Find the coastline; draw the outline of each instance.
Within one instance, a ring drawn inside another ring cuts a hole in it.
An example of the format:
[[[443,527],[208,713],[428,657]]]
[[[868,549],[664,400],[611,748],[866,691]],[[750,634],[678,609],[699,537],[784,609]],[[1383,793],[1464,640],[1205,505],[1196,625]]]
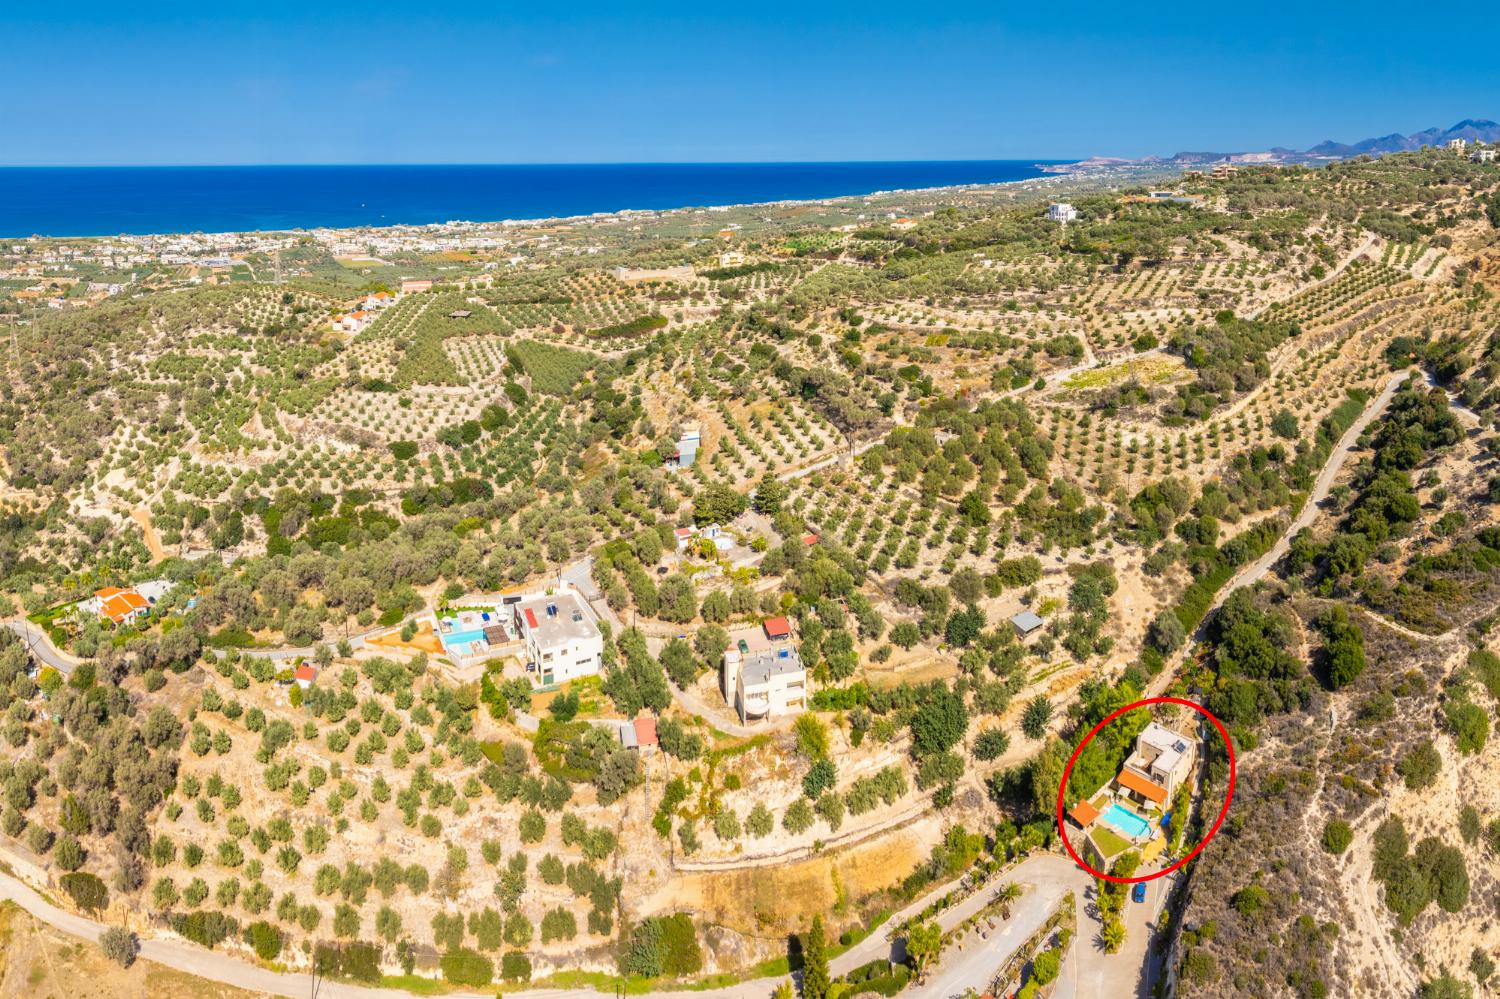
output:
[[[424,220],[389,220],[383,216],[364,222],[236,227],[155,226],[147,223],[115,230],[103,227],[90,232],[0,231],[0,238],[20,240],[79,240],[124,237],[150,238],[184,234],[211,236],[244,235],[301,235],[332,232],[415,230],[461,227],[498,227],[565,225],[649,215],[654,217],[683,212],[732,212],[764,207],[793,208],[863,199],[914,197],[949,192],[1000,188],[1040,181],[1055,181],[1072,174],[1076,161],[1018,160],[1010,161],[960,161],[929,164],[919,161],[851,164],[861,168],[894,168],[935,165],[947,168],[958,165],[1001,164],[1006,168],[1031,171],[1029,175],[998,180],[925,184],[848,190],[828,195],[694,202],[687,200],[671,204],[538,214],[513,213],[493,218],[451,218]],[[79,177],[88,173],[115,172],[143,176],[156,172],[160,176],[182,171],[225,171],[246,174],[251,171],[265,176],[284,171],[359,171],[383,169],[374,165],[314,167],[0,167],[0,192],[6,189],[5,180],[25,174]],[[707,164],[705,168],[757,169],[843,167],[849,164]],[[648,166],[674,170],[692,168],[696,164],[653,164]],[[441,171],[470,169],[463,167],[405,168],[401,170],[431,169]],[[325,207],[307,211],[330,211]]]

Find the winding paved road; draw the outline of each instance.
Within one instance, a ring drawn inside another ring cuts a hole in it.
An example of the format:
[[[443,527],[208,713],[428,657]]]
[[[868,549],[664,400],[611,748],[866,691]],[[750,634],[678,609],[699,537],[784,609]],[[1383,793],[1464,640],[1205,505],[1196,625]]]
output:
[[[1342,436],[1322,469],[1298,514],[1269,550],[1257,560],[1245,566],[1227,582],[1204,616],[1178,665],[1186,661],[1192,650],[1205,637],[1207,628],[1215,613],[1234,592],[1258,582],[1287,552],[1293,537],[1317,518],[1322,504],[1355,443],[1373,421],[1384,411],[1399,388],[1411,376],[1411,372],[1403,370],[1392,375],[1378,396],[1368,404],[1360,415]],[[1146,696],[1158,696],[1176,678],[1176,668],[1163,670],[1148,686]]]
[[[911,987],[906,994],[924,999],[947,999],[964,991],[960,979],[986,980],[1047,918],[1065,891],[1073,890],[1081,898],[1091,879],[1068,859],[1044,853],[1022,861],[1014,869],[940,914],[936,921],[947,931],[987,905],[1002,885],[1015,882],[1029,889],[1000,933],[983,947],[969,947],[941,964],[926,984]],[[322,999],[410,999],[411,993],[401,990],[322,981],[314,992],[309,974],[278,972],[176,939],[142,938],[140,956],[167,967],[236,988],[299,999],[315,994]],[[95,942],[107,925],[63,910],[10,874],[0,873],[0,899],[13,901],[36,918],[74,936]],[[785,976],[751,980],[715,989],[652,992],[653,999],[766,999]],[[881,957],[902,957],[901,946],[877,932],[829,962],[834,976]],[[516,999],[596,999],[601,994],[589,989],[553,989],[503,990]],[[895,915],[887,925],[896,926],[957,885],[956,881],[933,890]],[[443,994],[461,999],[490,999],[494,990],[485,993],[453,992]]]
[[[922,999],[949,999],[970,987],[982,987],[1016,947],[1041,925],[1066,890],[1077,894],[1081,919],[1090,877],[1067,858],[1050,854],[1028,858],[1005,876],[941,914],[937,921],[948,930],[987,904],[997,887],[1012,880],[1030,888],[1001,932],[984,946],[949,952],[925,984],[914,986],[909,993]],[[307,974],[278,973],[176,939],[142,939],[142,956],[171,968],[239,988],[298,999],[312,992]],[[1231,593],[1256,582],[1284,555],[1295,532],[1311,524],[1359,435],[1383,412],[1410,372],[1397,372],[1338,442],[1297,516],[1270,550],[1235,576],[1223,589],[1209,612],[1210,617]],[[35,917],[73,935],[96,941],[104,925],[61,910],[16,878],[0,872],[0,899],[11,899]],[[764,999],[781,979],[764,978],[711,990],[652,993],[659,999]],[[899,945],[876,933],[830,962],[835,975],[880,957],[900,956]],[[2,622],[30,645],[41,660],[67,673],[75,663],[52,647],[43,631],[22,618]],[[1081,929],[1070,960],[1069,986],[1080,994],[1079,982],[1100,979],[1097,949],[1086,945],[1092,930]],[[405,999],[406,991],[323,982],[315,993],[325,999]],[[510,993],[525,999],[598,996],[590,990],[536,989]],[[937,889],[893,917],[893,926],[920,910],[929,901],[956,886],[957,882]],[[310,648],[252,651],[277,660],[311,654]],[[1152,685],[1154,694],[1166,687],[1176,670],[1165,670]],[[367,634],[351,637],[350,645],[363,646]],[[462,998],[477,993],[451,993]]]
[[[57,649],[52,643],[43,629],[24,618],[14,618],[0,622],[0,625],[17,635],[28,647],[29,651],[44,663],[57,669],[66,675],[70,674],[79,661]]]

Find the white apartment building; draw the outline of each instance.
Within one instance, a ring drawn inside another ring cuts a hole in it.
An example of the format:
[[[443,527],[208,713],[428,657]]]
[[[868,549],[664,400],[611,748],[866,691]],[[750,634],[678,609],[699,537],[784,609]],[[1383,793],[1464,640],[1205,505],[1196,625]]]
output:
[[[796,649],[791,645],[789,629],[784,618],[774,618],[761,628],[737,630],[731,633],[731,646],[724,654],[721,681],[721,689],[727,703],[735,707],[742,723],[750,719],[772,719],[806,710],[808,693],[806,671]]]
[[[513,622],[515,631],[522,639],[529,662],[528,668],[538,684],[549,685],[599,673],[602,667],[603,639],[593,611],[576,591],[565,590],[554,594],[531,597],[513,605]]]

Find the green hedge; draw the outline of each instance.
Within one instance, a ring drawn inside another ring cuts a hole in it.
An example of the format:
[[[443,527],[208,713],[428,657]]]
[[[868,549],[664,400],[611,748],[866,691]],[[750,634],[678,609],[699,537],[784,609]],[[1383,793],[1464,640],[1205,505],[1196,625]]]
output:
[[[356,941],[341,944],[333,943],[319,943],[315,949],[314,962],[319,972],[326,975],[368,983],[378,982],[381,978],[380,962],[381,949],[374,944]]]
[[[518,951],[509,951],[503,954],[501,972],[504,980],[515,982],[529,982],[532,974],[532,965],[528,955]]]
[[[187,914],[177,914],[172,917],[170,923],[173,931],[187,939],[206,947],[212,948],[238,931],[238,924],[234,919],[218,912],[210,911],[201,911]]]
[[[283,935],[279,928],[263,920],[250,924],[245,933],[246,940],[262,960],[269,961],[273,960],[280,954],[283,944]]]
[[[476,986],[487,986],[493,979],[494,969],[490,958],[467,947],[449,951],[442,956],[440,963],[444,978],[457,984]]]

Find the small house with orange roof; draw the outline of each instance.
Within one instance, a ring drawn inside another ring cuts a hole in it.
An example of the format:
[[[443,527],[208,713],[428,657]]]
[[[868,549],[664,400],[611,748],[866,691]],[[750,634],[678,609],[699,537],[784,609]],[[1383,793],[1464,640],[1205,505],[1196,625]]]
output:
[[[646,714],[637,717],[630,724],[634,748],[643,753],[650,753],[655,751],[659,745],[656,719],[654,715]]]
[[[1082,830],[1087,830],[1100,815],[1100,811],[1088,799],[1081,799],[1067,814]]]
[[[90,611],[99,617],[107,619],[117,626],[148,615],[152,606],[147,599],[133,588],[127,589],[112,586],[102,588],[96,591],[91,601],[85,601],[85,611]]]
[[[343,331],[353,333],[361,332],[373,320],[370,312],[361,309],[334,318],[334,326]]]
[[[773,642],[790,640],[791,634],[791,626],[788,618],[783,615],[766,619],[763,623],[763,628],[767,639]]]
[[[138,583],[129,587],[110,586],[99,589],[90,597],[77,604],[79,615],[106,619],[118,625],[146,616],[161,598],[174,588],[175,583],[167,579],[156,579]]]

